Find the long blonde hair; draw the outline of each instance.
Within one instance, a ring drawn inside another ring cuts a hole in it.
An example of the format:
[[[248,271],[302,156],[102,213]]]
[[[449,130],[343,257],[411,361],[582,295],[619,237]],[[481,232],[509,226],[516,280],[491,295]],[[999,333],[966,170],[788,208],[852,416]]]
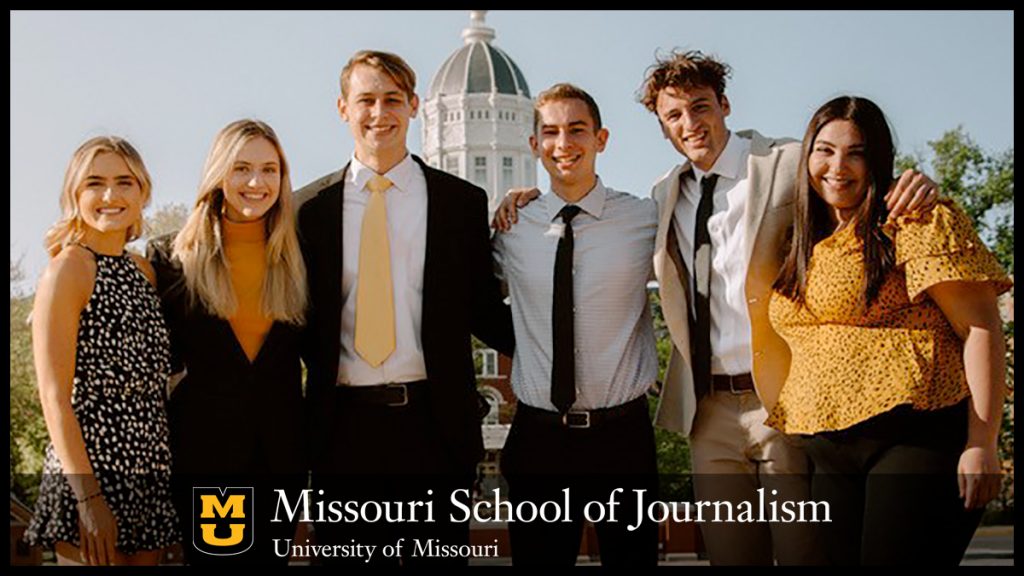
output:
[[[223,185],[241,149],[254,138],[265,138],[274,146],[280,159],[281,184],[277,201],[264,217],[267,232],[266,255],[266,273],[263,281],[261,303],[262,312],[273,320],[297,324],[303,323],[306,303],[306,273],[296,234],[292,204],[292,194],[288,164],[278,137],[270,126],[260,120],[242,119],[225,126],[217,135],[206,160],[197,199],[192,212],[174,241],[173,254],[181,263],[187,288],[194,302],[200,301],[211,314],[227,319],[236,312],[238,303],[231,281],[225,254],[220,220],[225,201]]]
[[[82,218],[79,202],[79,188],[95,158],[101,153],[113,153],[119,155],[125,162],[138,183],[142,194],[142,207],[149,204],[151,193],[151,178],[138,151],[127,141],[117,136],[99,136],[87,140],[75,151],[65,173],[60,203],[62,214],[61,218],[46,232],[44,244],[50,257],[55,257],[67,245],[79,243],[83,237],[85,224]],[[140,210],[139,219],[131,225],[126,233],[126,243],[133,241],[141,235],[143,223]]]

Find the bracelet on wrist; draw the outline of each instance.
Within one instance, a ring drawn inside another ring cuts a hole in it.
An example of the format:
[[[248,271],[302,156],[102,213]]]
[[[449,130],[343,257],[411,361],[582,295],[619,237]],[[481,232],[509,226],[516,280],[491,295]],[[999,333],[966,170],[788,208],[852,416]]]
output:
[[[87,496],[78,499],[77,502],[78,504],[82,504],[87,502],[102,495],[102,490],[98,490],[95,492]]]

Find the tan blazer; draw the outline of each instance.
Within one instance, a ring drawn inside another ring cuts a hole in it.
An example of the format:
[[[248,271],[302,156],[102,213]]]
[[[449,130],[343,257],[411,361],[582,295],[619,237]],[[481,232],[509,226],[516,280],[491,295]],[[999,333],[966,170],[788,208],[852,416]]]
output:
[[[748,170],[750,195],[743,224],[747,239],[756,239],[747,246],[749,263],[745,289],[751,326],[753,376],[757,393],[768,411],[775,404],[788,372],[790,354],[787,345],[771,328],[768,316],[768,298],[773,283],[784,259],[784,245],[793,220],[792,210],[800,152],[800,143],[791,139],[768,139],[754,131],[741,131],[736,134],[752,141]],[[657,425],[686,435],[690,434],[696,410],[688,320],[691,276],[680,256],[673,223],[674,210],[680,190],[680,178],[691,170],[691,163],[687,161],[674,168],[655,184],[652,193],[659,207],[659,220],[654,257],[654,267],[659,286],[662,310],[673,344],[671,356],[656,416]]]

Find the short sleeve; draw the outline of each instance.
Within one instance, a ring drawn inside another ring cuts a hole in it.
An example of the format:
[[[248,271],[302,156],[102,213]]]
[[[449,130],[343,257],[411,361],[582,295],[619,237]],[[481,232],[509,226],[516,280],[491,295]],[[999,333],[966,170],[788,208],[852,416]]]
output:
[[[978,237],[969,218],[963,210],[950,200],[943,200],[926,213],[900,217],[895,238],[896,258],[897,266],[904,268],[908,295],[912,302],[917,302],[929,287],[947,281],[992,282],[998,295],[1010,289],[1013,284],[995,257]]]

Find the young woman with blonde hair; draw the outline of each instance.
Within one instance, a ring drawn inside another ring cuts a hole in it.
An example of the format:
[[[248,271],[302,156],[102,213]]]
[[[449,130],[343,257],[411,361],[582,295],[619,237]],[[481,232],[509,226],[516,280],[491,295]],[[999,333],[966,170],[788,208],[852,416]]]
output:
[[[143,207],[150,199],[150,177],[136,149],[120,137],[106,136],[89,139],[77,149],[66,171],[61,202],[63,217],[46,234],[46,245],[51,259],[39,282],[33,310],[33,351],[43,411],[51,441],[46,452],[39,498],[25,538],[31,543],[55,548],[58,564],[158,564],[162,549],[178,540],[176,519],[170,491],[170,455],[165,397],[170,367],[168,334],[154,287],[154,271],[146,260],[125,250],[125,244],[140,235]]]
[[[182,518],[186,558],[191,563],[214,561],[282,561],[272,551],[273,537],[291,538],[295,524],[268,522],[272,508],[262,503],[276,501],[272,488],[289,489],[304,484],[301,372],[298,340],[306,303],[306,274],[295,231],[288,164],[273,128],[258,120],[239,120],[219,131],[207,158],[194,210],[179,233],[151,241],[149,255],[158,272],[158,284],[171,334],[176,368],[184,368],[184,377],[171,394],[170,405],[172,451],[175,457],[175,492],[179,508],[191,510],[194,486],[255,486],[261,506],[255,528],[256,542],[245,541],[228,556],[207,555],[193,547],[192,518]]]

